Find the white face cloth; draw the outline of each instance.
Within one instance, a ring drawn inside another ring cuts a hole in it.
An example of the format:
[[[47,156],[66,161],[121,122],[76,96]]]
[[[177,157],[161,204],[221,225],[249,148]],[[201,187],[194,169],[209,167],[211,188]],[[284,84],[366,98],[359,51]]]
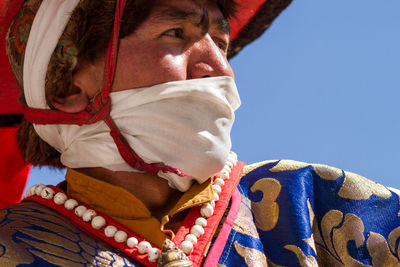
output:
[[[165,83],[146,88],[134,89],[111,93],[111,116],[129,144],[146,163],[162,162],[180,169],[187,174],[193,176],[195,180],[201,183],[222,169],[228,156],[231,146],[230,133],[234,118],[234,112],[240,105],[240,99],[233,79],[229,77],[214,77]],[[110,134],[110,128],[102,121],[94,124],[81,126],[73,125],[34,125],[35,129],[42,138],[61,153],[61,162],[66,166],[71,168],[94,167],[102,167],[115,171],[135,171],[121,156]],[[159,176],[168,180],[171,187],[185,192],[191,185],[193,178],[176,176],[176,174],[159,172]]]

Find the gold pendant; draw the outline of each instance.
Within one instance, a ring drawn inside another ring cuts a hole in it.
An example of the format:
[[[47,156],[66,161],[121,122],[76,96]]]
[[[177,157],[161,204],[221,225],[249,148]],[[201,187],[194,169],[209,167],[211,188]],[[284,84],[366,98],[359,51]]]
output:
[[[193,264],[182,250],[176,247],[172,241],[168,239],[166,239],[163,244],[161,254],[158,261],[158,266],[167,267],[191,267],[194,265]]]

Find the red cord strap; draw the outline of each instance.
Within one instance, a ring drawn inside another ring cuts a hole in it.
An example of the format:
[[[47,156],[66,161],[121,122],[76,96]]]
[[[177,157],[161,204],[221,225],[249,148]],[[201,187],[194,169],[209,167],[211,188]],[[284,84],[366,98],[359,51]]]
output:
[[[117,59],[119,43],[120,24],[121,24],[124,8],[125,8],[126,0],[117,0],[113,31],[112,32],[112,36],[109,43],[108,48],[105,67],[104,74],[103,88],[101,93],[102,99],[107,100],[109,96],[114,77]]]
[[[78,113],[68,113],[57,110],[43,109],[39,109],[24,107],[24,115],[26,119],[32,123],[39,124],[78,124],[76,125],[92,124],[102,120],[107,124],[110,129],[110,133],[115,143],[122,158],[133,168],[156,174],[158,171],[175,173],[179,176],[188,176],[178,169],[172,166],[166,165],[163,163],[156,163],[148,164],[143,161],[130,146],[126,140],[122,135],[110,115],[111,101],[109,97],[114,77],[118,52],[120,27],[125,6],[127,0],[117,0],[114,24],[111,38],[108,47],[105,64],[103,86],[101,94],[98,94],[86,108],[86,109]]]
[[[24,113],[24,117],[29,121],[36,124],[78,124],[76,125],[92,124],[102,120],[109,115],[110,111],[111,104],[111,100],[109,98],[105,99],[101,98],[101,95],[97,95],[93,100],[86,108],[86,109],[78,113],[68,113],[57,110],[43,109],[39,109],[27,107],[23,107]]]
[[[136,169],[145,171],[151,173],[157,173],[158,171],[167,172],[171,172],[176,174],[181,177],[183,176],[192,177],[187,175],[180,170],[170,165],[167,165],[163,163],[153,163],[149,164],[144,162],[135,152],[130,146],[119,130],[110,116],[103,119],[111,130],[110,134],[112,136],[122,158],[132,167]]]

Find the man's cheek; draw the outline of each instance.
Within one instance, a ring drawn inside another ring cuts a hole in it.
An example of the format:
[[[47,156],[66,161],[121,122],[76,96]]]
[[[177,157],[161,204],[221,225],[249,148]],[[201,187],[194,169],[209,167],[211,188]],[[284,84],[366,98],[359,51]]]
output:
[[[164,82],[172,81],[183,80],[187,79],[187,72],[188,66],[187,62],[186,57],[181,55],[179,56],[168,54],[164,56],[160,62],[160,74],[163,78],[165,80]]]

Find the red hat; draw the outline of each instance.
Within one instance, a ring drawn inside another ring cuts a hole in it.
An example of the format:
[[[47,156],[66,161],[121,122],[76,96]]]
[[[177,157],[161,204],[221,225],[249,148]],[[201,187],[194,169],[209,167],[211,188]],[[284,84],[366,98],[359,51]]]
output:
[[[243,47],[257,38],[267,29],[272,22],[279,14],[283,10],[290,4],[291,0],[239,0],[239,5],[236,19],[230,19],[231,31],[231,50],[228,56],[230,58],[240,51]],[[22,109],[18,101],[18,88],[12,72],[6,52],[6,46],[5,37],[12,21],[20,9],[24,1],[22,0],[0,0],[0,63],[0,115],[13,114],[22,114]]]
[[[15,0],[11,1],[1,0],[0,7],[0,63],[0,114],[17,114],[22,113],[22,109],[18,102],[18,90],[9,62],[6,52],[6,46],[5,37],[11,22],[21,7],[24,0]]]

